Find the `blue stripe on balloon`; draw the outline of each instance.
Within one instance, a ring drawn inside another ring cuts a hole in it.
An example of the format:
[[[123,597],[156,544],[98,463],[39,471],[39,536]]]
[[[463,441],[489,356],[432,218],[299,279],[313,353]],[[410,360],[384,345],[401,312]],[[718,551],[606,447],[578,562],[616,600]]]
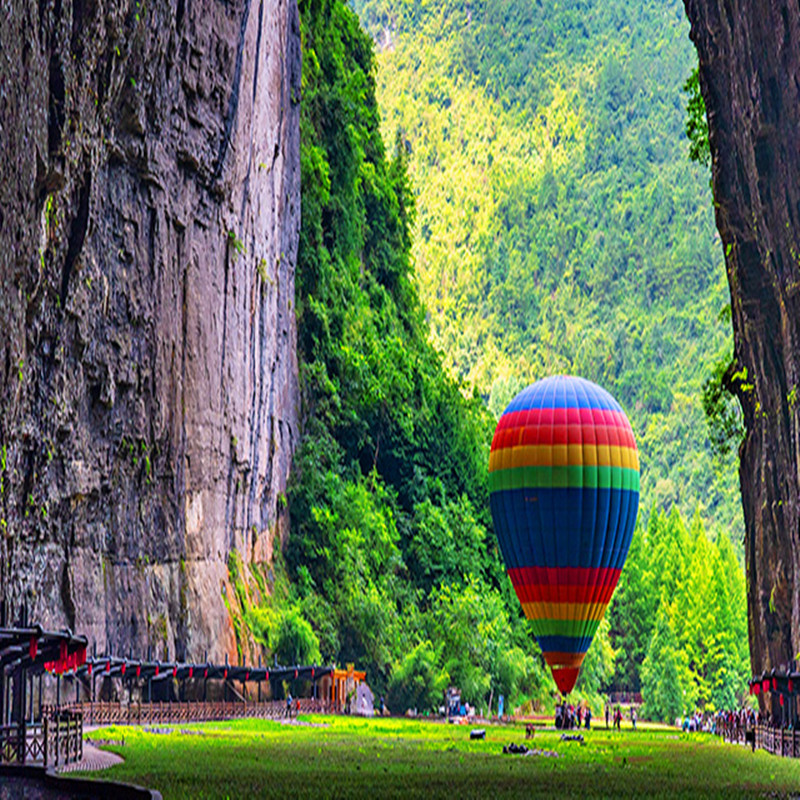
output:
[[[524,488],[494,491],[489,497],[499,545],[507,568],[536,566],[556,567],[620,568],[624,562],[632,537],[638,509],[639,492],[631,490],[604,488]]]
[[[536,637],[540,647],[543,652],[587,653],[592,640],[593,636],[581,637],[557,636],[543,636]]]
[[[505,409],[505,413],[530,409],[549,408],[586,408],[622,411],[621,407],[611,395],[600,387],[584,379],[573,377],[555,376],[541,380],[519,393]]]

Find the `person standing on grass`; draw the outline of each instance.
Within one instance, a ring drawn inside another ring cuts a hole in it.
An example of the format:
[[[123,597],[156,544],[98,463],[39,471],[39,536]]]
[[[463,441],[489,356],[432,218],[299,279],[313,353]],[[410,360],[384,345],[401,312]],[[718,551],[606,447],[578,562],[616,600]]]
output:
[[[288,691],[286,701],[286,716],[291,718],[292,702],[293,698],[290,692]]]
[[[591,708],[587,706],[585,714],[585,728],[589,731],[591,724],[591,719],[592,717]]]
[[[609,727],[610,711],[610,706],[606,703],[605,710],[605,717],[606,729],[610,728]]]
[[[631,720],[633,729],[636,730],[636,725],[637,717],[636,710],[633,706],[631,709]]]

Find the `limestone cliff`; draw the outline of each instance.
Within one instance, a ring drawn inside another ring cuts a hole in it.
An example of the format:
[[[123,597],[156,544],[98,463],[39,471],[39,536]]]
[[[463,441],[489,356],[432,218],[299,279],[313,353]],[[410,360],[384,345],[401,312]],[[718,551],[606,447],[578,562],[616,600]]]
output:
[[[800,418],[800,192],[800,6],[783,0],[685,0],[693,40],[699,53],[701,86],[708,114],[717,223],[724,247],[732,300],[736,364],[729,377],[743,404],[747,434],[741,453],[740,476],[745,518],[751,660],[754,672],[791,662],[800,647]]]
[[[294,0],[11,0],[0,10],[0,532],[1,598],[9,623],[22,613],[52,625],[69,625],[104,647],[154,649],[154,655],[201,657],[234,649],[225,600],[229,554],[234,547],[246,561],[269,562],[273,538],[284,533],[284,491],[299,423],[293,299],[299,220],[300,25]]]

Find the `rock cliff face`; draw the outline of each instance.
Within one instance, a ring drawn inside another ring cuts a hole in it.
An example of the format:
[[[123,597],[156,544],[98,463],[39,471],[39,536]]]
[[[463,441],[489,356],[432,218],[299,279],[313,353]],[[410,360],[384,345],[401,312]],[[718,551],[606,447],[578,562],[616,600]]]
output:
[[[800,6],[786,0],[685,0],[693,40],[699,53],[701,87],[708,112],[717,225],[724,244],[731,296],[738,376],[729,375],[743,405],[747,434],[741,453],[740,475],[745,517],[751,659],[754,672],[791,662],[800,647],[800,419],[800,124]]]
[[[236,652],[225,600],[229,555],[234,547],[247,562],[270,562],[273,539],[284,532],[284,490],[299,426],[293,280],[299,227],[299,24],[295,0],[9,0],[0,11],[0,570],[0,596],[9,623],[21,615],[88,634],[98,645],[181,658]]]

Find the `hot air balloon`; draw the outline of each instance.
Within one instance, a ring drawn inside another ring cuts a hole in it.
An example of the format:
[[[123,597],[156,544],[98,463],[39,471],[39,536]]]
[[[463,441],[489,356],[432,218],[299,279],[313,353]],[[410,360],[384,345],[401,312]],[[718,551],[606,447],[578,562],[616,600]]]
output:
[[[588,380],[570,376],[554,376],[538,381],[519,393],[506,408],[498,423],[492,443],[489,466],[490,500],[495,530],[507,571],[559,690],[565,695],[572,690],[589,647],[613,594],[629,548],[638,511],[640,462],[631,426],[623,410],[608,392]]]

